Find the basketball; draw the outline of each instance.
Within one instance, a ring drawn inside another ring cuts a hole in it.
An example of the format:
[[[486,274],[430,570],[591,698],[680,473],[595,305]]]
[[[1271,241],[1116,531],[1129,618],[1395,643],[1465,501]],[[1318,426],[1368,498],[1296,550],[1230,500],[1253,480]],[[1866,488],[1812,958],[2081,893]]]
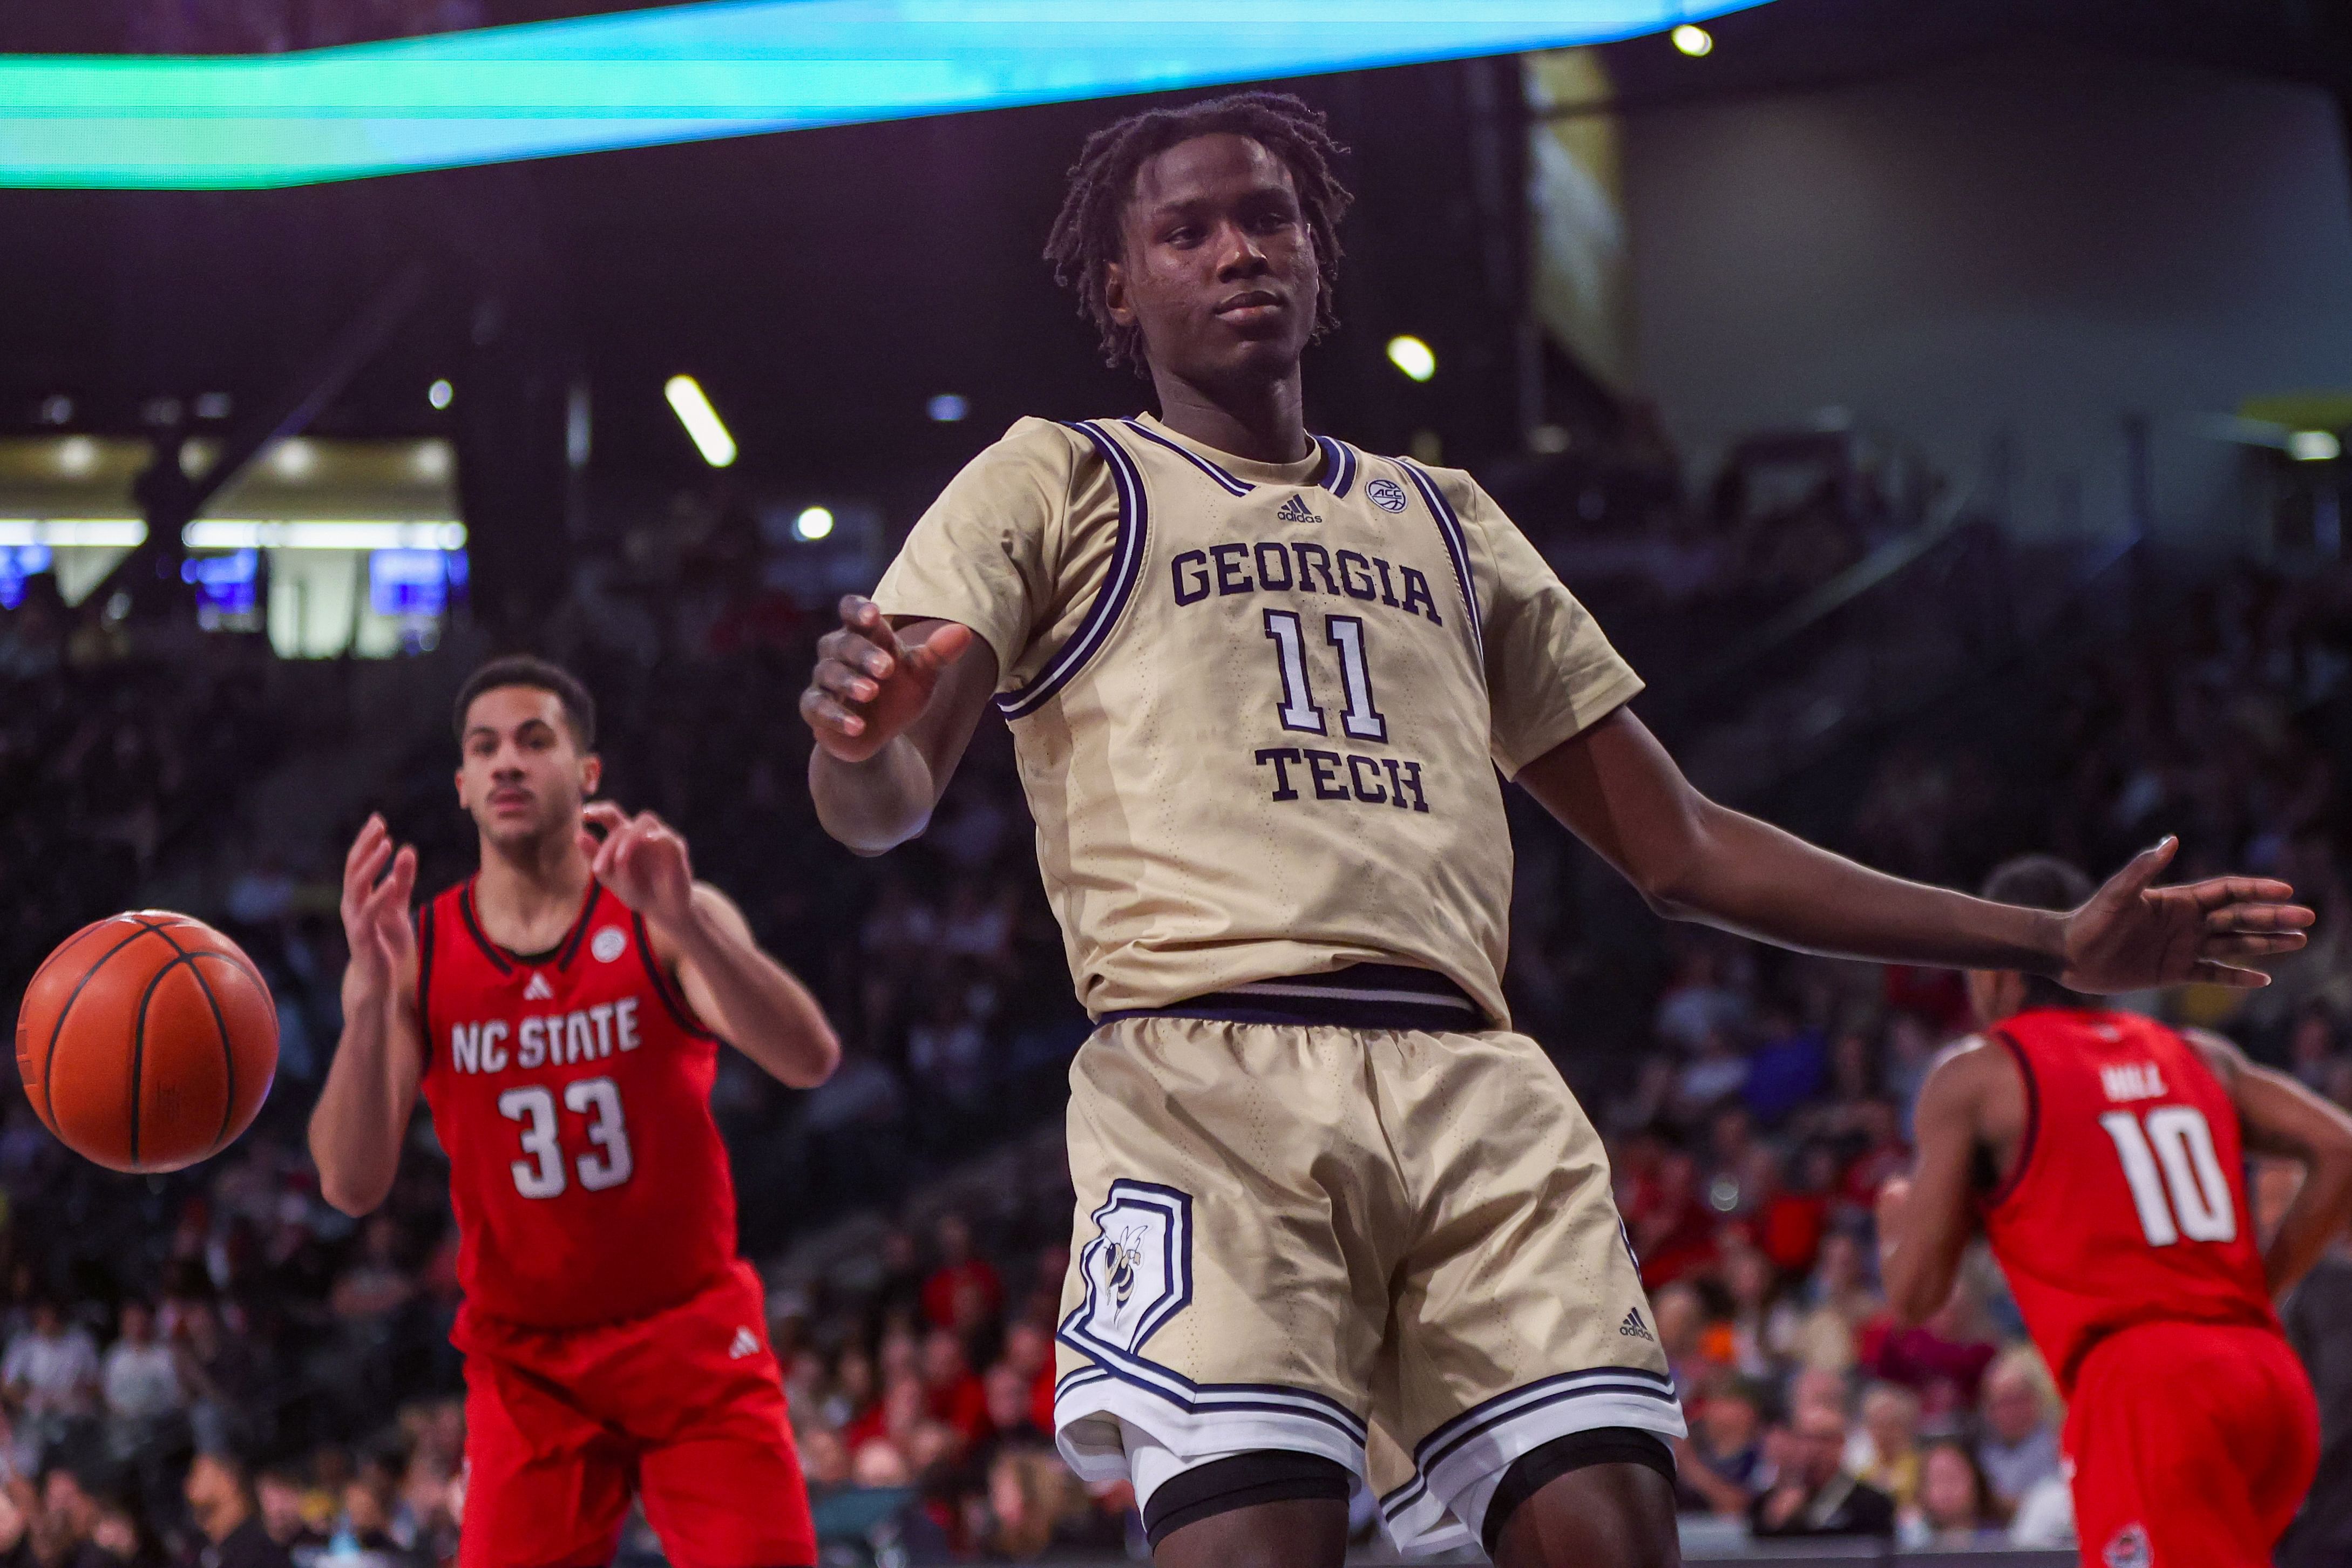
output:
[[[234,941],[200,921],[172,912],[142,910],[110,916],[82,928],[50,953],[26,989],[16,1029],[16,1055],[26,1093],[46,1126],[73,1151],[100,1165],[126,1173],[165,1172],[189,1166],[221,1150],[246,1130],[268,1093],[278,1061],[278,1021],[273,998],[258,971]]]

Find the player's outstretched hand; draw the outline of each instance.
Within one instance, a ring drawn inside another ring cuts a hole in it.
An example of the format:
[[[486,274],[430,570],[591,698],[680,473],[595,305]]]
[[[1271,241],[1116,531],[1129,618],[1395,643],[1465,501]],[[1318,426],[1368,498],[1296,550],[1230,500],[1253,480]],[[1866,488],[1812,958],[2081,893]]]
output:
[[[674,927],[691,913],[694,874],[684,838],[651,811],[630,815],[610,801],[593,801],[583,808],[582,848],[591,855],[592,873],[613,894],[655,925]],[[586,830],[591,823],[603,831],[602,841]]]
[[[347,853],[340,905],[350,956],[347,987],[354,982],[368,995],[382,997],[399,980],[415,951],[415,934],[409,908],[416,874],[416,855],[413,847],[396,845],[382,815],[370,816]]]
[[[970,646],[974,632],[953,622],[932,622],[921,642],[902,639],[872,601],[852,594],[840,601],[841,627],[820,639],[817,662],[799,708],[824,750],[846,762],[866,761],[921,715],[942,674]]]
[[[2178,838],[2168,837],[2130,861],[2084,904],[2065,916],[2065,967],[2057,978],[2068,988],[2090,994],[2109,994],[2195,982],[2250,988],[2269,984],[2269,977],[2247,961],[2301,949],[2316,917],[2311,909],[2291,903],[2294,891],[2289,883],[2267,878],[2227,877],[2160,887],[2151,883],[2178,851]]]

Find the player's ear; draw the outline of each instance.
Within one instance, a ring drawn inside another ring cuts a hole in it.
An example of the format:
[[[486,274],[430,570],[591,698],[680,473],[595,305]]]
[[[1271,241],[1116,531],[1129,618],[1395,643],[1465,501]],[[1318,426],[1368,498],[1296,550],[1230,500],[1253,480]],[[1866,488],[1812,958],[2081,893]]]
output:
[[[1112,261],[1104,264],[1103,281],[1103,294],[1106,310],[1115,323],[1122,327],[1134,326],[1135,314],[1127,296],[1124,270],[1122,263]]]
[[[597,793],[601,784],[602,771],[601,756],[592,752],[582,758],[580,775],[583,799],[593,799]]]

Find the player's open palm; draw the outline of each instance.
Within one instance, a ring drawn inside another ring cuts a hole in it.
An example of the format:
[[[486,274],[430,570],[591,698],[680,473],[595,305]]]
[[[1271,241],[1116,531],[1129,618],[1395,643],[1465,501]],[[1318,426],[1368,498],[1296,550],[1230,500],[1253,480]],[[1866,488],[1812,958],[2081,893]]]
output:
[[[2160,887],[2151,884],[2177,851],[2179,840],[2169,837],[2137,857],[2106,883],[2090,901],[2066,916],[2066,968],[2058,978],[2069,988],[2090,994],[2108,994],[2194,982],[2248,988],[2268,985],[2269,976],[2249,966],[2249,961],[2302,948],[2316,916],[2306,907],[2293,904],[2291,884],[2267,878],[2227,877]]]
[[[841,627],[820,639],[818,662],[800,702],[801,712],[823,749],[844,761],[861,762],[872,757],[921,716],[944,671],[970,646],[973,634],[968,627],[950,622],[932,622],[922,640],[902,639],[872,601],[852,594],[840,602]]]
[[[692,912],[693,874],[688,849],[682,836],[651,811],[630,815],[610,801],[595,801],[583,809],[583,822],[602,830],[602,841],[583,832],[593,875],[625,904],[656,925],[676,925]]]
[[[350,957],[349,978],[373,996],[387,994],[413,962],[416,940],[409,906],[417,872],[415,848],[396,844],[382,815],[372,815],[356,837],[346,857],[340,906]]]

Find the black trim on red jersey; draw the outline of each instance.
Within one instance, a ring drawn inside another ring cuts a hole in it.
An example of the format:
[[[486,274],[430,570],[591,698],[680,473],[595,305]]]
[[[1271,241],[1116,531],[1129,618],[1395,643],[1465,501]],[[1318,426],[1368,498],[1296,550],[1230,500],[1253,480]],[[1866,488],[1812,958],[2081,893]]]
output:
[[[2008,1176],[1984,1200],[1983,1207],[1988,1212],[2002,1205],[2015,1191],[2028,1172],[2038,1141],[2040,1109],[2038,1083],[2022,1044],[2005,1030],[1995,1028],[1989,1034],[2010,1051],[2020,1071],[2025,1088],[2027,1114],[2025,1130],[2016,1162]]]
[[[472,897],[473,879],[469,879],[460,888],[458,901],[459,914],[468,934],[499,972],[503,975],[512,973],[514,966],[505,950],[488,939],[480,925],[474,909]]]
[[[638,955],[658,998],[679,1027],[694,1038],[716,1041],[720,1037],[697,1019],[682,996],[676,993],[656,956],[642,915],[631,911]]]
[[[434,1055],[434,1037],[429,1018],[429,997],[435,947],[437,900],[425,904],[418,920],[418,969],[416,1002],[420,1030],[424,1043],[425,1066],[429,1070]]]
[[[588,894],[579,916],[567,938],[559,946],[560,955],[554,961],[559,970],[568,967],[586,936],[592,918],[600,904],[603,889],[602,883],[592,879]]]

